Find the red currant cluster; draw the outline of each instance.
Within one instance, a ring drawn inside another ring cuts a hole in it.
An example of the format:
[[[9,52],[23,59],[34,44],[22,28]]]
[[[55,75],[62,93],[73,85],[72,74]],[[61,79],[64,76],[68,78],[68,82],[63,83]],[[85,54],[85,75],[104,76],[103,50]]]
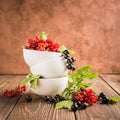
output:
[[[27,42],[28,44],[24,47],[27,49],[37,50],[42,51],[48,51],[55,52],[59,52],[58,47],[59,49],[59,44],[55,42],[52,40],[46,39],[48,40],[42,40],[37,36],[36,35],[35,39],[31,39],[29,38]]]
[[[95,102],[96,104],[96,102],[98,99],[97,94],[96,96],[92,89],[87,90],[86,88],[85,90],[77,92],[74,93],[74,100],[87,103],[90,105],[93,105]]]
[[[5,90],[3,94],[4,94],[4,96],[10,97],[14,97],[20,94],[21,94],[26,91],[27,87],[26,85],[22,85],[24,86],[19,86],[17,87],[13,90]]]

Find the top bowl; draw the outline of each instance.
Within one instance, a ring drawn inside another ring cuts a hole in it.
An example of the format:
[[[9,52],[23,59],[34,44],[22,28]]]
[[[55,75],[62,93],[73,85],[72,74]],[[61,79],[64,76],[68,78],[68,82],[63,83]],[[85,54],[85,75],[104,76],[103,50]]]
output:
[[[48,60],[59,57],[63,54],[62,53],[56,52],[41,51],[34,50],[24,49],[23,50],[23,56],[25,61],[27,65],[31,67],[32,66],[39,63],[44,62],[47,60]]]

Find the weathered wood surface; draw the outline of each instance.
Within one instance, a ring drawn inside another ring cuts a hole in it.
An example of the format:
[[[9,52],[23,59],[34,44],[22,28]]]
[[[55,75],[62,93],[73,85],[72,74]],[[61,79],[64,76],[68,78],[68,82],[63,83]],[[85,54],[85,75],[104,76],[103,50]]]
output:
[[[3,91],[8,88],[9,89],[15,88],[18,84],[19,86],[19,84],[22,78],[23,80],[24,76],[16,75],[18,76],[14,75],[15,76],[9,75],[10,76],[6,75],[2,75],[4,76],[0,76],[0,120],[5,120],[12,111],[14,108],[16,104],[20,97],[21,96],[18,96],[14,98],[7,98],[3,96]]]
[[[31,92],[29,91],[27,91],[24,95],[13,98],[7,98],[2,95],[2,91],[6,89],[7,88],[11,89],[17,87],[15,86],[19,85],[20,81],[24,79],[25,76],[23,75],[1,75],[0,78],[0,120],[120,120],[120,103],[119,103],[115,105],[111,105],[107,106],[108,105],[102,105],[98,103],[97,103],[93,106],[89,107],[85,110],[78,111],[75,113],[70,111],[66,109],[59,110],[55,110],[53,105],[45,103],[40,97],[40,96],[32,94],[33,99],[32,102],[28,103],[25,100],[26,96]],[[113,97],[118,97],[119,95],[119,81],[120,83],[119,75],[114,75],[114,77],[111,75],[103,75],[93,81],[93,85],[96,92],[99,93],[102,91],[104,91],[108,96],[108,97],[112,96]]]
[[[115,90],[117,90],[115,91],[119,93],[120,96],[120,74],[118,75],[100,75],[100,76],[104,81],[105,79],[105,83],[106,82]]]
[[[118,105],[106,105],[96,104],[92,106],[87,108],[86,110],[81,111],[77,111],[76,113],[76,117],[78,120],[82,120],[83,117],[84,119],[85,120],[120,120],[120,103],[116,104]],[[100,79],[102,78],[97,78],[96,80],[92,81],[94,88],[97,93],[104,92],[105,92],[108,97],[119,97],[119,95],[112,89],[102,80]]]

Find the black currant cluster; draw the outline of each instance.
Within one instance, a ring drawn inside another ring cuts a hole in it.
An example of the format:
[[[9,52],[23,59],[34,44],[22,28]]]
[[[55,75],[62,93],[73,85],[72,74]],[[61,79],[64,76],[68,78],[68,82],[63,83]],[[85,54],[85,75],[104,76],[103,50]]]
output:
[[[29,94],[26,98],[27,103],[28,102],[31,102],[32,100],[32,96],[30,95]]]
[[[75,112],[78,110],[82,110],[86,109],[88,105],[84,102],[77,101],[73,100],[73,106],[72,104],[71,109],[74,113]]]
[[[76,60],[74,57],[70,57],[70,52],[67,50],[64,51],[62,56],[66,59],[66,63],[68,63],[66,65],[67,69],[74,71],[76,68],[73,64],[73,62],[77,61]]]
[[[59,95],[55,95],[57,96],[52,97],[54,96],[45,96],[43,97],[44,101],[48,102],[49,103],[54,103],[54,104],[61,101],[65,100],[66,99]]]
[[[101,92],[99,96],[98,97],[99,100],[102,100],[102,104],[108,104],[109,103],[109,99],[108,98],[105,94],[106,93]]]

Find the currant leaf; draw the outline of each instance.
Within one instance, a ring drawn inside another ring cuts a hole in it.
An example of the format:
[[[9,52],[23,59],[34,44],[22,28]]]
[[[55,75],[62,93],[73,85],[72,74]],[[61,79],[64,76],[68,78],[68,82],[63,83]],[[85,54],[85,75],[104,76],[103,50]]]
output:
[[[58,102],[55,106],[56,109],[67,108],[69,108],[70,109],[73,104],[73,101],[69,100],[68,101],[64,101]]]
[[[110,99],[109,97],[109,102],[110,104],[114,104],[120,101],[120,97],[111,97]]]
[[[47,36],[45,32],[41,32],[40,35],[40,39],[43,40],[47,40]]]

